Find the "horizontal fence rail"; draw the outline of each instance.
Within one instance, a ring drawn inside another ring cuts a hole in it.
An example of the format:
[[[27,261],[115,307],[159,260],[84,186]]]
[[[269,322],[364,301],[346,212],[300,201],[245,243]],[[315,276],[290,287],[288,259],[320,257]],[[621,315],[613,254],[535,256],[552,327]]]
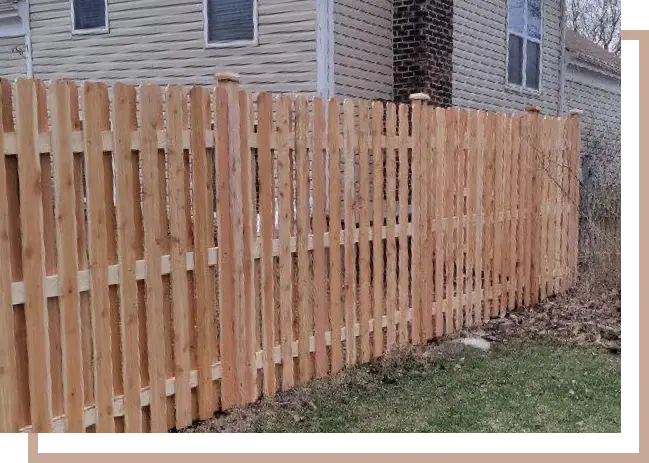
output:
[[[435,108],[419,100],[402,104],[250,93],[240,89],[236,77],[224,74],[213,88],[121,84],[54,82],[22,79],[13,84],[0,80],[0,432],[163,432],[304,383],[377,358],[396,346],[428,342],[569,289],[576,276],[579,190],[579,115],[556,119],[534,112],[507,114],[452,108]]]

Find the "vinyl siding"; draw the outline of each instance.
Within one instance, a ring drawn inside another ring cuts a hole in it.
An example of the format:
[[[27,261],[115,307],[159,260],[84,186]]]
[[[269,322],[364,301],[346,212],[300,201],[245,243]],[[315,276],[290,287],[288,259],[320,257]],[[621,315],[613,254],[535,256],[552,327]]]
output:
[[[0,37],[0,77],[12,80],[21,76],[25,76],[26,72],[26,60],[17,53],[11,51],[16,47],[24,47],[24,38],[20,36],[18,37]]]
[[[256,91],[291,91],[314,92],[316,84],[315,0],[258,0],[259,45],[222,48],[204,48],[203,0],[108,0],[109,22],[110,33],[83,35],[72,35],[71,30],[70,2],[66,0],[31,0],[31,18],[34,74],[43,79],[58,78],[148,81],[163,83],[204,84],[211,83],[213,72],[224,69],[241,73],[242,84]]]
[[[541,82],[540,93],[526,92],[510,88],[506,84],[507,50],[507,0],[455,0],[454,9],[453,102],[455,106],[501,111],[523,110],[529,104],[539,105],[545,114],[557,114],[559,110],[560,68],[562,43],[561,30],[561,0],[543,0],[543,30]]]
[[[621,142],[621,91],[619,78],[590,70],[584,67],[579,67],[570,65],[566,77],[566,97],[568,109],[577,109],[583,111],[582,120],[582,172],[584,182],[620,183]]]
[[[334,78],[336,95],[372,99],[391,99],[393,80],[392,27],[392,0],[334,0]]]

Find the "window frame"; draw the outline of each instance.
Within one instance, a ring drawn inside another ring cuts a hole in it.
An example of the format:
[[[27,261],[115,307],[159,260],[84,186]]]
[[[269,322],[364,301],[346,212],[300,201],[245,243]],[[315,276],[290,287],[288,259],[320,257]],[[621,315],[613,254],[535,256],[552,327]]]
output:
[[[105,26],[100,28],[84,29],[76,29],[75,24],[74,4],[74,0],[70,0],[71,30],[72,35],[104,34],[109,33],[110,29],[109,24],[109,19],[108,0],[104,0],[105,8]]]
[[[544,10],[545,0],[540,0],[540,17],[540,38],[538,39],[530,36],[527,30],[528,18],[527,19],[528,4],[529,0],[524,0],[524,26],[522,34],[511,29],[510,26],[509,14],[510,0],[507,0],[506,7],[506,22],[507,26],[506,33],[506,51],[505,74],[505,84],[507,88],[524,93],[541,94],[543,85],[543,66],[544,46],[543,48],[545,26],[544,22]],[[523,40],[523,46],[522,81],[520,85],[509,81],[509,66],[510,52],[509,50],[510,34],[518,37]],[[538,88],[535,88],[526,86],[527,74],[526,70],[527,64],[527,40],[539,44],[539,83]]]
[[[212,49],[236,47],[255,46],[259,45],[258,36],[258,0],[253,0],[253,40],[236,40],[220,42],[209,42],[208,23],[209,22],[208,15],[208,7],[207,2],[210,0],[203,0],[203,24],[204,46],[207,49]]]

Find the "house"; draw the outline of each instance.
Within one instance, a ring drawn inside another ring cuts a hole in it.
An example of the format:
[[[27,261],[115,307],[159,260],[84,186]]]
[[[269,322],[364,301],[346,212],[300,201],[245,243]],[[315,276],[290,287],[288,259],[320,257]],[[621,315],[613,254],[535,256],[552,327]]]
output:
[[[566,105],[570,108],[577,108],[583,110],[582,123],[582,174],[584,183],[598,182],[610,185],[620,183],[621,165],[621,64],[620,57],[603,49],[590,41],[568,29],[566,37],[567,56],[566,61]]]
[[[563,0],[18,0],[0,0],[0,75],[11,79],[24,73],[43,79],[61,78],[173,82],[184,83],[209,83],[215,69],[231,69],[241,74],[243,84],[257,90],[303,92],[331,95],[403,100],[412,92],[427,91],[438,104],[512,110],[533,103],[550,113],[558,112],[563,50]]]
[[[434,104],[506,111],[523,110],[528,104],[539,106],[545,114],[564,114],[570,109],[584,109],[588,124],[608,114],[607,123],[619,128],[619,60],[584,39],[565,31],[565,0],[0,0],[0,76],[12,79],[20,75],[31,75],[45,80],[57,78],[168,82],[187,84],[208,84],[216,69],[232,69],[241,75],[243,85],[256,91],[290,92],[405,101],[412,92],[427,92]]]

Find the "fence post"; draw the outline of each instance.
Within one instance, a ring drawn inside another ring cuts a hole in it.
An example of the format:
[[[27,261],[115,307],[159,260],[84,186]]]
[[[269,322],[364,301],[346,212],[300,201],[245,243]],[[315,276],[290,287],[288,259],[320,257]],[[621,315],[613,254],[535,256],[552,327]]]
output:
[[[231,72],[217,72],[214,77],[217,85],[227,93],[227,124],[216,128],[220,131],[227,130],[222,134],[227,140],[226,151],[221,153],[215,149],[215,165],[220,165],[218,156],[228,156],[228,172],[220,172],[221,180],[229,179],[229,198],[219,198],[220,218],[225,212],[230,214],[230,229],[226,233],[231,238],[231,242],[219,243],[219,247],[229,245],[233,275],[220,275],[221,281],[232,285],[233,305],[230,309],[221,305],[221,312],[231,310],[232,324],[226,323],[222,338],[232,337],[235,353],[222,352],[222,357],[231,356],[234,360],[234,368],[236,380],[235,391],[223,391],[223,409],[239,404],[244,397],[248,397],[245,370],[249,353],[248,349],[245,314],[245,293],[243,273],[243,250],[244,242],[243,235],[242,192],[241,179],[241,154],[239,90],[239,75]],[[226,333],[232,326],[233,333]]]
[[[411,250],[412,258],[410,264],[411,288],[411,301],[413,312],[411,331],[412,344],[420,344],[422,337],[422,329],[424,325],[424,316],[432,321],[432,314],[425,310],[421,295],[424,284],[425,273],[421,267],[421,253],[424,248],[422,240],[425,235],[426,218],[422,214],[424,210],[421,205],[426,195],[422,195],[423,176],[422,167],[422,156],[427,156],[428,152],[424,150],[422,145],[423,133],[422,117],[424,113],[422,107],[430,100],[430,96],[424,93],[416,93],[409,96],[412,103],[411,123],[412,153],[411,161],[412,165],[411,172],[412,196],[411,200],[412,208],[412,223]]]
[[[529,145],[531,176],[530,182],[531,188],[531,215],[530,219],[531,245],[531,265],[529,286],[530,298],[529,302],[534,305],[539,302],[540,281],[542,260],[542,255],[540,242],[541,236],[541,178],[538,170],[542,167],[542,160],[539,159],[540,146],[539,127],[539,123],[541,116],[541,109],[537,106],[530,105],[525,108],[526,112],[530,114],[528,127],[530,131],[528,135],[528,141]]]
[[[571,143],[570,160],[570,200],[572,204],[571,208],[573,212],[571,216],[569,234],[569,244],[571,252],[569,264],[570,277],[569,280],[571,285],[575,284],[576,280],[578,262],[579,238],[579,215],[580,193],[581,167],[581,137],[580,128],[583,111],[574,109],[570,111],[569,120],[570,139]]]

